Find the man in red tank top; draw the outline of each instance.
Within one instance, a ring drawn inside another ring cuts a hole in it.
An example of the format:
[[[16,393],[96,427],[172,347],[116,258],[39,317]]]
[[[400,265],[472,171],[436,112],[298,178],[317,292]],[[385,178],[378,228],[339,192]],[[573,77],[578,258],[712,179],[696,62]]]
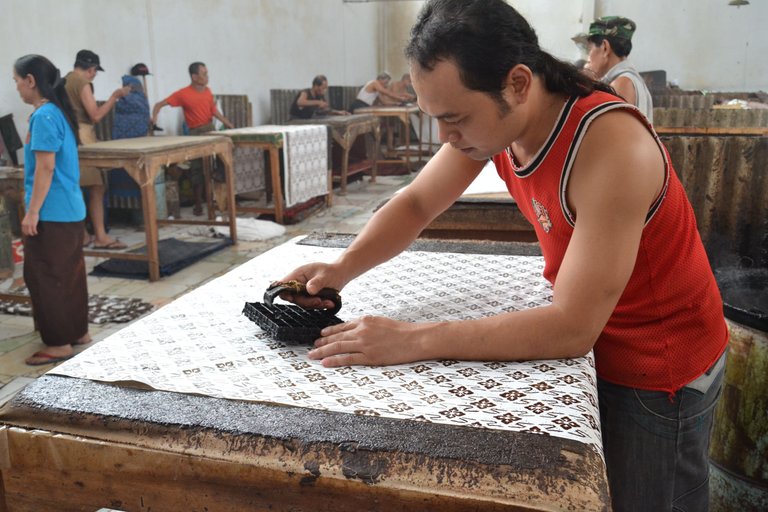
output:
[[[554,285],[551,305],[474,320],[411,324],[380,317],[365,317],[324,329],[309,355],[327,366],[396,364],[428,359],[521,360],[579,357],[595,348],[604,450],[614,510],[706,510],[708,505],[708,440],[713,408],[719,395],[727,337],[720,296],[698,234],[691,207],[656,134],[636,108],[620,100],[609,86],[594,81],[540,49],[535,33],[522,16],[502,0],[431,0],[424,5],[406,50],[420,107],[439,122],[439,137],[445,143],[409,186],[380,209],[337,262],[304,265],[283,278],[304,281],[310,294],[326,287],[342,289],[350,280],[403,251],[434,218],[456,201],[491,157],[520,208],[535,227],[545,260],[544,276]],[[307,307],[330,307],[320,299],[294,297],[295,301]]]

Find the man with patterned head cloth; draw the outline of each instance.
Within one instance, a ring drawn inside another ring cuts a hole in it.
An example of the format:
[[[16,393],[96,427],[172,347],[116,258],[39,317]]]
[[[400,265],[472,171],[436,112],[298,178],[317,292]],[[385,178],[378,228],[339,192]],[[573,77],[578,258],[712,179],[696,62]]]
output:
[[[607,16],[596,19],[590,26],[587,36],[588,59],[585,68],[594,72],[600,80],[611,85],[618,94],[629,103],[638,107],[651,123],[653,122],[653,111],[652,98],[644,80],[636,69],[628,60],[632,47],[631,39],[637,26],[631,19],[615,16]]]

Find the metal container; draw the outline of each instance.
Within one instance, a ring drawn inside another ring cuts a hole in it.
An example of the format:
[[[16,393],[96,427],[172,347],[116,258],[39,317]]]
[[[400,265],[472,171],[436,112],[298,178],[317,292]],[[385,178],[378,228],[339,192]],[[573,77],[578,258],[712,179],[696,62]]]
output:
[[[768,269],[720,269],[715,271],[724,301],[724,309],[730,333],[729,353],[726,365],[722,396],[716,408],[710,447],[711,475],[711,511],[749,511],[768,510]]]

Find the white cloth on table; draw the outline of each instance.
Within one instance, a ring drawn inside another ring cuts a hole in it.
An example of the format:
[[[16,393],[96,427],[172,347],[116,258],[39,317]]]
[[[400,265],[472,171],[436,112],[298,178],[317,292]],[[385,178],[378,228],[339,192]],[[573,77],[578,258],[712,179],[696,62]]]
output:
[[[247,192],[261,191],[265,190],[264,151],[260,148],[243,146],[239,147],[236,146],[233,151],[235,182],[235,194],[241,194]]]
[[[295,240],[276,247],[139,320],[50,371],[56,374],[101,381],[142,383],[155,389],[358,414],[364,414],[484,428],[529,432],[568,438],[587,444],[602,454],[593,355],[574,359],[515,362],[428,361],[385,367],[348,367],[329,369],[306,357],[310,346],[288,344],[271,340],[241,313],[245,302],[259,301],[270,282],[305,262],[334,260],[342,249],[297,245]],[[350,283],[343,291],[344,306],[338,316],[346,321],[367,314],[382,315],[403,321],[432,321],[471,319],[548,304],[551,300],[551,287],[541,276],[544,260],[539,257],[407,251]]]
[[[328,174],[329,170],[328,155],[328,132],[325,125],[302,125],[300,126],[283,126],[285,170],[285,197],[287,207],[305,202],[315,197],[328,194]]]
[[[285,202],[287,208],[329,193],[328,176],[329,169],[328,154],[328,132],[325,125],[264,125],[254,127],[239,128],[225,131],[225,135],[232,136],[236,145],[234,153],[236,181],[236,193],[264,189],[264,178],[266,170],[263,161],[263,150],[245,146],[237,147],[237,135],[273,135],[281,138],[283,162],[282,176]]]

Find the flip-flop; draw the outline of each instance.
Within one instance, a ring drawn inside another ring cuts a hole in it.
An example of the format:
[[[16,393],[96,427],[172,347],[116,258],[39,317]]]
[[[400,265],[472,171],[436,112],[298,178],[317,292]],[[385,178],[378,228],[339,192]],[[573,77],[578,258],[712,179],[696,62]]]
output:
[[[51,364],[62,362],[71,358],[75,355],[73,354],[65,356],[56,356],[46,353],[42,351],[38,351],[24,361],[28,365],[35,366]]]
[[[127,245],[119,240],[120,239],[116,239],[111,242],[107,244],[103,245],[93,245],[93,250],[122,250],[127,248]]]

